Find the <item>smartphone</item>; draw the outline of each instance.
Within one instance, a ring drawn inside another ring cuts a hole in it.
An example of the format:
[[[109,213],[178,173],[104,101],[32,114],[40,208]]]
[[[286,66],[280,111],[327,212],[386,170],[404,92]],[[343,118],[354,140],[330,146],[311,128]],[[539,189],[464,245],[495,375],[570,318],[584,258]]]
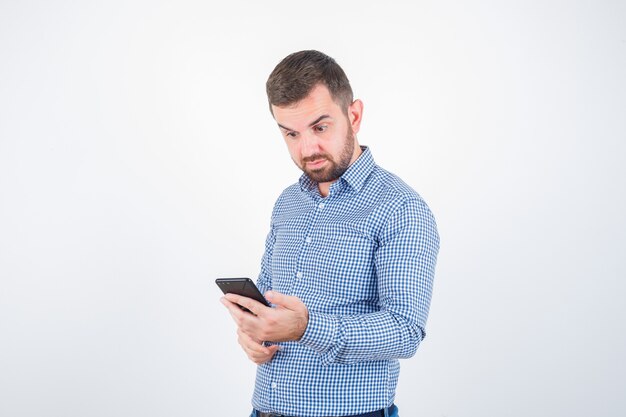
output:
[[[253,299],[269,307],[272,306],[265,298],[255,284],[250,278],[217,278],[215,281],[224,294],[233,293]],[[240,306],[245,311],[251,312],[247,308]]]

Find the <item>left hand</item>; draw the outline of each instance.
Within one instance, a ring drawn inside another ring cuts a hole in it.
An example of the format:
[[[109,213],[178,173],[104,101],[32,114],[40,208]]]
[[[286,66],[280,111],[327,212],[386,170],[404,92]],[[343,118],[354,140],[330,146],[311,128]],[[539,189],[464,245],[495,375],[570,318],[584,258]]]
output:
[[[275,354],[281,348],[280,345],[276,345],[264,346],[263,342],[258,341],[253,339],[248,335],[239,329],[238,330],[238,342],[250,360],[259,365],[271,361]]]
[[[285,295],[275,291],[268,291],[265,295],[268,301],[277,307],[271,308],[249,298],[234,294],[227,294],[220,300],[228,309],[239,329],[254,339],[263,341],[282,342],[299,340],[304,334],[308,324],[309,315],[307,307],[298,297]],[[240,305],[250,310],[253,314],[244,311],[238,306]]]

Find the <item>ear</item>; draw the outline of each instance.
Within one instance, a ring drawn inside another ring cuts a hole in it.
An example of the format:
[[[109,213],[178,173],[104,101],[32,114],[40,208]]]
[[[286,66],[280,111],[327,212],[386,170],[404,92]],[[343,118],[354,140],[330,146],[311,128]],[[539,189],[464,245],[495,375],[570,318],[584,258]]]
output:
[[[352,130],[355,135],[359,132],[363,111],[363,103],[360,99],[356,99],[348,108],[348,115]]]

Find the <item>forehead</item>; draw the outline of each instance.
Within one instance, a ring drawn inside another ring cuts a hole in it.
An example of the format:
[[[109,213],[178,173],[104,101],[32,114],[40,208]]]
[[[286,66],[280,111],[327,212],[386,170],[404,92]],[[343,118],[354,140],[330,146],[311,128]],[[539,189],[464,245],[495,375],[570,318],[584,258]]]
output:
[[[320,84],[313,88],[308,96],[293,105],[285,107],[272,106],[274,117],[279,124],[296,129],[296,126],[303,125],[307,125],[322,115],[328,115],[332,118],[336,118],[337,114],[342,112],[339,105],[335,103],[326,86]]]

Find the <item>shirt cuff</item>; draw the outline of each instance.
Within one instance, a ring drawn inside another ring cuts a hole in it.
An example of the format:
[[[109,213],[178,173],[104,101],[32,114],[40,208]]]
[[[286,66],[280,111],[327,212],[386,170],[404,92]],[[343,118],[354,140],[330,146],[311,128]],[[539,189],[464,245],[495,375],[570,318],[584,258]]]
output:
[[[328,352],[336,342],[337,333],[340,325],[338,317],[334,315],[322,313],[309,312],[309,319],[307,327],[304,334],[299,341],[299,343],[312,349],[318,353],[323,354]]]

